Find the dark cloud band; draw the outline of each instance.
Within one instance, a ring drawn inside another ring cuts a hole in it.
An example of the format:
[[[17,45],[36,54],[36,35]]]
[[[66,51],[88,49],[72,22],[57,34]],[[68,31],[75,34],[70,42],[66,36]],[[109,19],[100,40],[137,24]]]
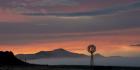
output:
[[[131,46],[140,47],[140,44],[132,44],[134,45],[129,45]]]
[[[36,16],[44,16],[48,15],[57,16],[93,16],[104,15],[116,13],[120,12],[127,11],[134,9],[139,9],[140,7],[140,2],[136,2],[131,4],[120,6],[119,6],[108,8],[96,10],[87,12],[80,12],[66,13],[40,13],[42,12],[38,13],[23,13],[23,15]]]

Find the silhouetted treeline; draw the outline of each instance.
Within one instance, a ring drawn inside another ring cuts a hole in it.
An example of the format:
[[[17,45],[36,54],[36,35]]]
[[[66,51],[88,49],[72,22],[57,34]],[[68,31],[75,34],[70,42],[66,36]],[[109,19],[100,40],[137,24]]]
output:
[[[22,61],[16,58],[12,52],[11,51],[7,51],[3,52],[5,51],[0,51],[0,63],[1,67],[3,65],[27,65],[28,63]]]

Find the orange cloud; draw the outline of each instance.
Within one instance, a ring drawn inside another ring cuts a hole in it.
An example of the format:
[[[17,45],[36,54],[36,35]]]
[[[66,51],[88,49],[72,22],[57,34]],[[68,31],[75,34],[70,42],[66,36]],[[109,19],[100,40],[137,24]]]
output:
[[[125,36],[97,36],[95,37],[90,37],[82,38],[79,40],[62,41],[50,42],[33,43],[29,44],[19,45],[2,45],[0,46],[1,48],[0,50],[10,50],[14,52],[15,54],[24,53],[24,54],[31,53],[35,53],[41,51],[48,51],[59,48],[63,48],[70,51],[77,53],[90,54],[87,51],[87,46],[90,44],[95,44],[97,47],[97,53],[100,53],[104,55],[105,56],[116,56],[114,55],[123,56],[131,56],[135,55],[139,53],[140,48],[136,48],[132,47],[129,46],[129,42],[127,41],[131,40],[133,41],[137,39],[135,37]]]
[[[56,38],[54,39],[50,39],[50,41],[46,41],[49,39],[44,40],[44,38],[43,37],[43,41],[39,42],[32,42],[24,44],[17,44],[9,45],[11,44],[0,45],[0,50],[10,50],[14,52],[16,54],[25,53],[23,54],[31,53],[35,53],[41,51],[48,51],[59,48],[63,48],[70,51],[78,53],[89,54],[87,51],[87,46],[90,44],[95,44],[97,47],[97,53],[100,53],[106,56],[113,56],[117,55],[124,56],[131,56],[136,55],[140,53],[140,48],[138,47],[132,47],[129,45],[136,43],[134,42],[139,42],[140,39],[139,34],[137,34],[139,31],[139,29],[125,29],[127,30],[122,30],[105,32],[85,33],[70,33],[50,34],[50,36],[53,36]],[[33,37],[33,35],[27,35],[21,34],[24,36],[22,37],[29,36],[27,39]],[[72,35],[77,37],[68,37],[67,36],[67,35]],[[55,35],[62,37],[61,39],[54,36],[57,36]],[[42,36],[46,36],[47,34],[43,35],[39,35],[42,37]],[[18,35],[12,35],[14,36],[18,37]],[[19,38],[21,39],[25,39],[25,38]],[[39,39],[40,41],[40,38],[37,38],[37,40]],[[63,39],[63,35],[64,36],[66,36],[66,37],[64,37]],[[37,37],[36,35],[35,37]],[[13,41],[15,41],[14,39]],[[20,41],[19,39],[18,41]],[[24,40],[23,42],[25,42]],[[84,36],[81,36],[82,35]],[[52,41],[53,40],[55,41]]]

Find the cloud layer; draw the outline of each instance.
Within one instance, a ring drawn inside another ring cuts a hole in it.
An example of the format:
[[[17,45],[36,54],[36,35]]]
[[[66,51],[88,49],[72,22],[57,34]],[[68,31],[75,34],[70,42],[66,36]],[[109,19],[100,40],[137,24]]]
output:
[[[16,53],[23,52],[27,51],[31,53],[31,52],[36,51],[43,50],[47,48],[53,48],[51,47],[59,48],[57,47],[66,48],[85,48],[89,43],[90,42],[95,42],[99,47],[99,52],[106,54],[112,55],[113,54],[119,54],[128,55],[133,54],[131,55],[138,54],[140,50],[134,47],[129,47],[128,44],[133,43],[139,43],[140,41],[139,37],[140,35],[140,19],[139,21],[140,15],[140,1],[138,0],[0,0],[0,50],[5,50],[10,49],[8,50],[16,51]],[[111,51],[113,53],[110,53],[110,49],[115,49]],[[81,52],[83,51],[78,51]]]
[[[14,10],[27,15],[48,15],[65,16],[90,16],[101,15],[113,13],[122,11],[126,11],[131,9],[135,9],[140,7],[139,4],[140,2],[137,0],[116,0],[118,1],[114,0],[105,0],[107,1],[99,0],[21,0],[23,1],[17,0],[7,0],[3,1],[4,0],[0,1],[0,8],[3,10]]]
[[[37,16],[53,15],[54,16],[92,16],[105,15],[116,13],[120,12],[127,11],[135,9],[139,9],[140,7],[140,2],[135,2],[137,3],[134,3],[126,5],[118,6],[107,8],[96,10],[92,10],[85,12],[71,12],[73,13],[62,12],[58,13],[60,12],[52,13],[45,13],[39,12],[41,13],[24,13],[24,15]]]

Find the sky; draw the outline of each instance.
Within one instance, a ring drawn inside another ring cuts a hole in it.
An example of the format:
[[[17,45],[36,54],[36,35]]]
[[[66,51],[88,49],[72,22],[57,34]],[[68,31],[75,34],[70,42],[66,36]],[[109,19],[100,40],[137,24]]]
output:
[[[78,53],[89,54],[87,51],[87,46],[91,44],[95,44],[97,48],[97,52],[95,53],[99,53],[105,56],[139,56],[140,52],[140,1],[138,0],[0,0],[0,50],[3,51],[12,51],[16,54],[23,54],[34,53],[40,51],[47,51],[59,48],[63,48],[70,51]]]

